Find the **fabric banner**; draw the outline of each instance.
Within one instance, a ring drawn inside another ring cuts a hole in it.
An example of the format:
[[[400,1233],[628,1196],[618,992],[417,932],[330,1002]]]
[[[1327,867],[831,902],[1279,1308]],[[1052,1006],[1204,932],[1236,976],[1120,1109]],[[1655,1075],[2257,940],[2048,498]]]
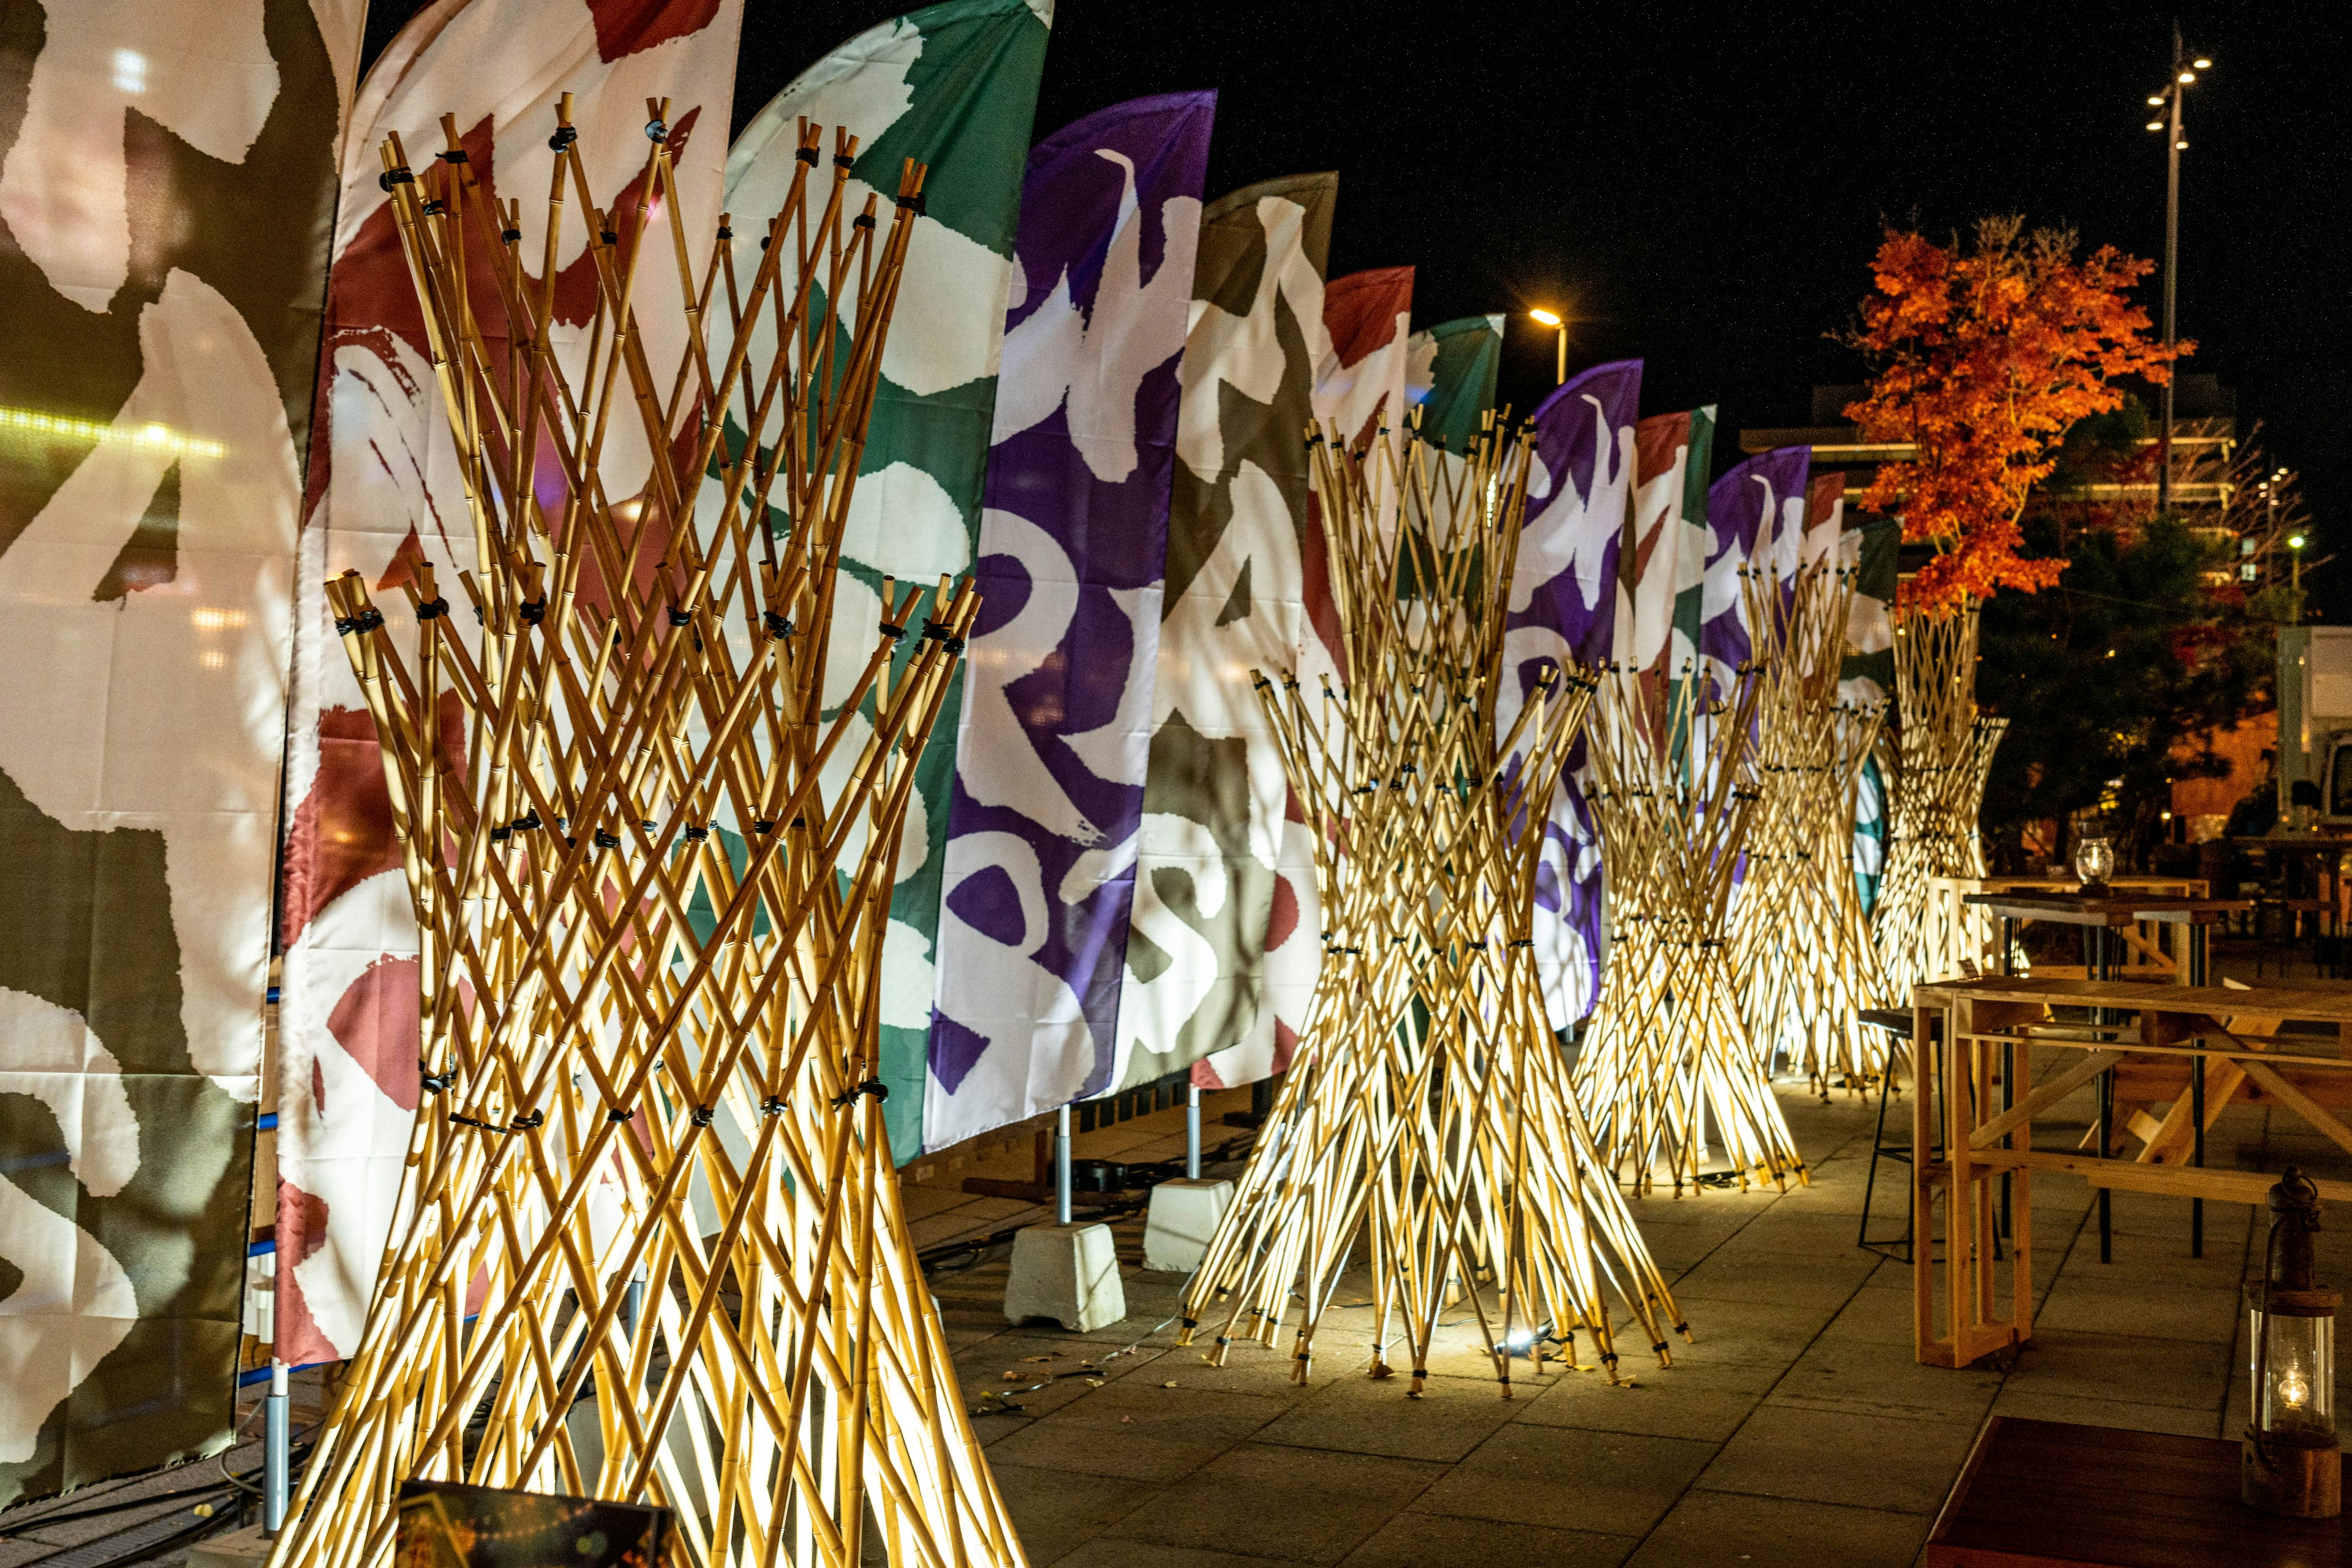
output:
[[[968,658],[939,926],[939,975],[921,1142],[935,1150],[1098,1090],[1110,1082],[1150,734],[1178,407],[1178,361],[1184,348],[1215,94],[1202,91],[1134,100],[1086,117],[1034,148],[1024,184],[976,567],[984,602]]]
[[[0,1504],[219,1450],[229,1443],[248,1228],[296,534],[335,184],[335,141],[358,29],[353,7],[294,0],[155,0],[113,5],[0,4],[0,287],[8,329],[0,357]]]
[[[1507,626],[1497,730],[1507,733],[1538,678],[1555,662],[1599,665],[1615,657],[1619,600],[1624,595],[1618,565],[1638,463],[1636,422],[1642,362],[1625,361],[1593,366],[1556,390],[1534,413],[1536,455]],[[1563,1030],[1588,1012],[1597,997],[1602,949],[1601,861],[1597,828],[1582,792],[1587,744],[1580,736],[1569,757],[1566,779],[1549,805],[1531,932],[1549,1022]]]
[[[1414,272],[1409,266],[1352,273],[1327,283],[1323,317],[1328,340],[1317,369],[1312,401],[1318,424],[1336,424],[1349,441],[1366,440],[1382,426],[1397,424],[1406,405],[1410,349],[1410,318]]]
[[[1841,541],[1847,563],[1855,574],[1841,679],[1841,693],[1851,700],[1891,700],[1895,690],[1892,618],[1898,590],[1901,526],[1899,519],[1873,513],[1848,512]]]
[[[761,234],[792,185],[801,116],[827,128],[826,157],[837,127],[861,139],[847,193],[853,211],[876,192],[886,208],[895,199],[906,159],[929,170],[883,357],[882,374],[844,544],[845,576],[835,601],[834,635],[866,639],[880,618],[882,578],[926,585],[974,566],[1013,261],[1016,224],[1051,17],[1050,0],[950,0],[870,27],[807,69],[747,123],[727,159],[727,202],[739,233]],[[925,750],[903,837],[881,984],[881,1064],[894,1158],[902,1163],[922,1152],[937,949],[957,746],[942,734]],[[960,668],[947,702],[960,713],[966,670]],[[845,689],[854,677],[837,659]]]
[[[1667,670],[1680,666],[1674,637],[1677,610],[1703,581],[1707,542],[1705,517],[1706,468],[1711,450],[1712,410],[1658,415],[1641,420],[1635,429],[1637,453],[1634,552],[1620,557],[1618,572],[1628,591],[1613,633],[1614,659],[1647,669]]]
[[[1420,437],[1454,455],[1465,453],[1478,435],[1484,416],[1494,407],[1503,344],[1505,318],[1498,313],[1452,320],[1410,334],[1407,352],[1406,398],[1421,411]]]
[[[1769,565],[1779,583],[1793,580],[1804,538],[1811,448],[1790,446],[1755,455],[1729,470],[1709,488],[1706,510],[1713,542],[1702,590],[1700,653],[1702,668],[1715,678],[1720,690],[1731,689],[1733,669],[1748,659],[1754,648],[1743,597],[1741,566]]]
[[[374,729],[324,602],[323,582],[347,569],[362,572],[402,646],[415,630],[404,595],[390,590],[427,562],[456,603],[459,572],[478,567],[471,521],[415,292],[380,177],[382,141],[395,132],[419,170],[446,145],[440,117],[454,115],[471,174],[485,194],[519,202],[520,251],[534,268],[543,258],[557,98],[567,90],[593,194],[624,230],[633,226],[646,153],[646,99],[670,100],[667,128],[698,268],[717,221],[740,1],[679,0],[625,8],[577,0],[439,0],[410,20],[374,63],[357,100],[345,148],[299,576],[282,914],[276,1342],[278,1356],[295,1363],[338,1359],[354,1349],[394,1209],[419,1085],[417,942]],[[597,313],[593,261],[574,222],[557,258],[555,347],[576,375]],[[655,363],[681,352],[685,327],[674,263],[640,268],[633,305]],[[642,487],[652,459],[640,425],[614,421],[600,464],[607,487],[625,496]],[[476,300],[497,299],[495,274],[477,247],[469,275]],[[667,263],[666,207],[654,205],[647,238]],[[480,312],[495,353],[505,342],[502,316]],[[478,619],[461,613],[446,623],[461,637],[477,634]]]
[[[1291,1047],[1276,1016],[1303,1017],[1319,949],[1281,874],[1311,879],[1311,863],[1284,833],[1288,791],[1249,672],[1294,669],[1307,651],[1303,564],[1308,489],[1303,434],[1311,416],[1315,370],[1325,353],[1324,279],[1338,176],[1323,173],[1270,181],[1222,196],[1203,211],[1188,334],[1181,363],[1177,449],[1168,534],[1164,611],[1131,922],[1119,1015],[1118,1059],[1105,1091],[1114,1092],[1193,1065],[1205,1086],[1260,1079],[1286,1061]]]

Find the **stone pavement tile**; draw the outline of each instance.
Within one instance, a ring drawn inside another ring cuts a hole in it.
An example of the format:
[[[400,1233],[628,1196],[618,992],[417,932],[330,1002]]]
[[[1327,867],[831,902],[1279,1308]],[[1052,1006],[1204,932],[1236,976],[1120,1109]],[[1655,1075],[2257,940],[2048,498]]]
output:
[[[1223,1366],[1213,1365],[1208,1359],[1216,1349],[1208,1339],[1197,1339],[1192,1346],[1173,1348],[1164,1352],[1154,1378],[1177,1381],[1184,1387],[1251,1394],[1294,1403],[1307,1399],[1328,1384],[1364,1377],[1370,1352],[1361,1345],[1334,1339],[1328,1329],[1318,1342],[1308,1383],[1292,1382],[1293,1360],[1287,1349],[1266,1348],[1255,1341],[1240,1341],[1227,1347]]]
[[[1858,1253],[1838,1257],[1794,1257],[1753,1253],[1735,1256],[1720,1251],[1672,1285],[1678,1301],[1706,1300],[1822,1309],[1824,1319],[1863,1284],[1881,1261],[1874,1254]]]
[[[1993,1402],[1990,1415],[2206,1437],[2217,1436],[2222,1429],[2221,1415],[2215,1411],[2038,1394],[2013,1386],[2003,1390]]]
[[[1899,1346],[1908,1352],[1916,1340],[1910,1270],[1904,1268],[1894,1270],[1902,1282],[1899,1289],[1878,1289],[1878,1276],[1874,1276],[1870,1286],[1857,1292],[1822,1331],[1821,1339],[1827,1343],[1859,1342]]]
[[[1415,1459],[1458,1461],[1514,1416],[1517,1401],[1504,1401],[1495,1378],[1431,1376],[1420,1399],[1408,1398],[1409,1377],[1402,1373],[1383,1381],[1356,1376],[1334,1382],[1296,1405],[1257,1434],[1257,1441]]]
[[[2189,1223],[2189,1204],[2183,1199],[2154,1194],[2116,1192],[2113,1204],[2113,1228],[2117,1237],[2126,1235],[2169,1242],[2186,1258]],[[2230,1250],[2246,1237],[2253,1212],[2252,1205],[2210,1203],[2205,1207],[2205,1237],[2209,1258],[2218,1249]],[[2095,1247],[2096,1215],[2085,1234]]]
[[[1279,1568],[1282,1561],[1260,1555],[1249,1555],[1171,1546],[1120,1538],[1098,1537],[1058,1560],[1051,1568]],[[1033,1554],[1030,1559],[1032,1568],[1048,1568]]]
[[[2150,1278],[2147,1271],[2137,1269],[2102,1275],[2095,1259],[2085,1267],[2079,1254],[2052,1287],[2035,1319],[2037,1332],[2069,1331],[2228,1344],[2236,1333],[2242,1296],[2236,1285],[2201,1285]]]
[[[1158,1272],[1148,1272],[1130,1265],[1121,1267],[1121,1282],[1126,1300],[1127,1316],[1118,1322],[1075,1336],[1099,1342],[1114,1342],[1121,1345],[1138,1342],[1162,1348],[1172,1346],[1181,1329],[1181,1277]]]
[[[1184,1485],[1122,1519],[1106,1533],[1121,1538],[1183,1547],[1335,1564],[1420,1496],[1446,1469],[1444,1465],[1249,1442],[1204,1466]]]
[[[1811,1304],[1758,1303],[1683,1297],[1677,1291],[1677,1305],[1688,1322],[1694,1340],[1686,1344],[1678,1334],[1671,1343],[1677,1361],[1693,1352],[1710,1362],[1742,1362],[1782,1368],[1793,1363],[1846,1304],[1822,1299]],[[1639,1330],[1621,1325],[1617,1331],[1621,1347],[1639,1344]],[[1635,1366],[1638,1361],[1629,1350],[1620,1348],[1625,1367]]]
[[[1164,1387],[1146,1375],[1108,1384],[991,1447],[992,1461],[1156,1483],[1175,1482],[1243,1442],[1283,1413],[1281,1402],[1254,1395]]]
[[[1631,1384],[1611,1385],[1597,1370],[1558,1377],[1537,1397],[1523,1402],[1514,1419],[1517,1423],[1691,1439],[1715,1443],[1726,1442],[1782,1374],[1779,1366],[1704,1360],[1700,1346],[1677,1346],[1674,1366],[1659,1369],[1644,1355]]]
[[[1640,1535],[1668,1510],[1714,1455],[1715,1446],[1706,1442],[1516,1423],[1502,1429],[1421,1496],[1412,1510],[1605,1534]]]
[[[1159,1489],[1129,1479],[1073,1475],[1059,1467],[1037,1468],[1009,1464],[992,1451],[991,1468],[1013,1527],[1031,1565],[1051,1564],[1140,1510],[1151,1508]]]
[[[1757,1254],[1790,1255],[1807,1258],[1859,1258],[1874,1263],[1878,1256],[1858,1248],[1855,1216],[1839,1213],[1821,1213],[1791,1208],[1785,1201],[1769,1208],[1723,1243],[1719,1255],[1727,1258]]]
[[[1798,1502],[1695,1489],[1684,1498],[1626,1562],[1625,1568],[1906,1568],[1919,1555],[1933,1521],[1927,1516]]]
[[[2037,1329],[2034,1339],[2022,1349],[2005,1388],[2063,1397],[2102,1399],[2195,1409],[2215,1409],[2230,1373],[2231,1347],[2222,1344]]]
[[[1973,1423],[1902,1419],[1780,1406],[1768,1402],[1752,1415],[1699,1479],[1705,1489],[1869,1509],[1931,1513],[1941,1506],[1974,1443],[1978,1429]]]
[[[1454,1564],[1507,1564],[1511,1568],[1616,1568],[1638,1542],[1635,1538],[1408,1512],[1392,1519],[1344,1561],[1344,1568],[1441,1568]]]
[[[982,1398],[992,1394],[1018,1405],[1033,1418],[1052,1414],[1092,1392],[1087,1375],[1110,1381],[1129,1376],[1158,1358],[1160,1352],[1147,1350],[1132,1355],[1097,1361],[1090,1369],[1085,1363],[1103,1354],[1103,1345],[1062,1333],[1044,1333],[1024,1330],[1003,1333],[954,1352],[957,1373],[967,1402],[976,1405],[998,1402]],[[1025,1385],[1048,1380],[1047,1387],[1030,1389]],[[1074,1372],[1087,1376],[1060,1376]]]
[[[1765,1402],[1766,1409],[1787,1408],[1843,1414],[1957,1423],[1974,1432],[2002,1382],[1999,1372],[1926,1366],[1918,1363],[1909,1342],[1893,1345],[1850,1339],[1822,1340],[1812,1345],[1774,1388]]]

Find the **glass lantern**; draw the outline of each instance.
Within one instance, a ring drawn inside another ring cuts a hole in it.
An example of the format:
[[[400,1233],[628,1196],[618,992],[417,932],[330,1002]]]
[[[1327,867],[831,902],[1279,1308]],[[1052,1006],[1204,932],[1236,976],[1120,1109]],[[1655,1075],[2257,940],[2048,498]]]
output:
[[[2247,1504],[2266,1512],[2298,1518],[2330,1518],[2340,1512],[2342,1461],[2333,1411],[2333,1335],[2341,1293],[2316,1281],[2315,1237],[2321,1225],[2316,1188],[2291,1166],[2268,1195],[2273,1219],[2263,1278],[2248,1285],[2252,1411],[2243,1441],[2242,1495]]]
[[[2104,890],[2115,864],[2113,849],[2109,840],[2102,836],[2082,838],[2077,845],[2074,859],[2076,875],[2085,891]]]

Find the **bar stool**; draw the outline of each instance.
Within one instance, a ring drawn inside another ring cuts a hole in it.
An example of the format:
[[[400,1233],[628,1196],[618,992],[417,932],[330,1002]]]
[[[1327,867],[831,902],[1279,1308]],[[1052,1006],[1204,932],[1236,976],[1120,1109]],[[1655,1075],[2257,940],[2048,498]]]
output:
[[[1882,1031],[1887,1037],[1886,1067],[1882,1075],[1876,1124],[1857,1244],[1860,1247],[1890,1253],[1900,1247],[1903,1261],[1910,1262],[1913,1241],[1912,1205],[1906,1194],[1905,1226],[1899,1237],[1874,1240],[1869,1237],[1872,1198],[1879,1163],[1883,1158],[1910,1166],[1916,1155],[1910,1144],[1888,1145],[1885,1141],[1885,1125],[1896,1058],[1912,1045],[1914,1017],[1910,1012],[1897,1009],[1862,1009],[1856,1015],[1859,1025]],[[1925,1076],[1913,1061],[1914,1093],[1917,1092]]]

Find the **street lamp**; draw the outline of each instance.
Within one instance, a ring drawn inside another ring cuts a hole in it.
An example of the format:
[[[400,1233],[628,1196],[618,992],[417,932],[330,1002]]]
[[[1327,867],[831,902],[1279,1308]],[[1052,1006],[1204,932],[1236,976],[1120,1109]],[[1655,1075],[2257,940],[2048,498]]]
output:
[[[1538,308],[1529,310],[1530,318],[1540,324],[1556,330],[1557,355],[1557,384],[1564,384],[1566,377],[1567,352],[1566,324],[1563,317],[1548,309]]]
[[[2210,68],[2210,58],[2201,56],[2186,59],[2178,21],[2172,27],[2172,78],[2159,94],[2149,96],[2148,106],[2168,111],[2147,122],[2148,132],[2168,131],[2166,231],[2162,319],[2163,342],[2168,350],[2175,343],[2180,153],[2186,149],[2183,117],[2183,89],[2198,81],[2197,72]],[[2172,492],[2172,443],[2174,426],[2174,379],[2169,374],[2161,393],[2158,503],[2159,511],[2169,510]]]

